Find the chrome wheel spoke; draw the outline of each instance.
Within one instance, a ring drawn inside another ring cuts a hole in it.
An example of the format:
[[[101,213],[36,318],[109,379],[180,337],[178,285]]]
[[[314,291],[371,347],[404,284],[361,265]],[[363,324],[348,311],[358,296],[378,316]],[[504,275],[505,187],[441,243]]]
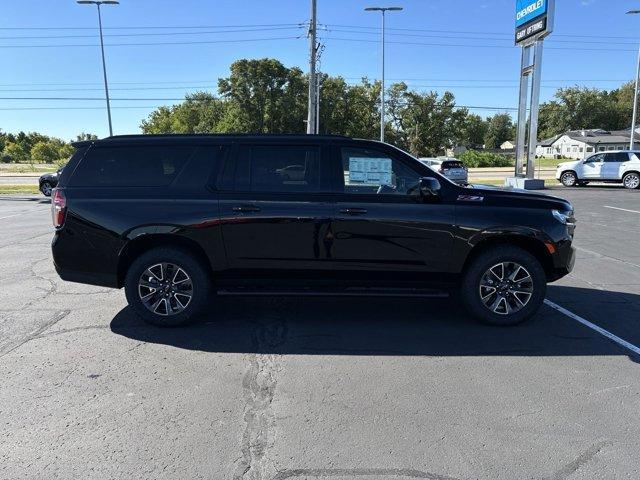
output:
[[[496,265],[489,270],[490,273],[494,276],[500,281],[502,281],[504,277],[504,263],[503,263]]]

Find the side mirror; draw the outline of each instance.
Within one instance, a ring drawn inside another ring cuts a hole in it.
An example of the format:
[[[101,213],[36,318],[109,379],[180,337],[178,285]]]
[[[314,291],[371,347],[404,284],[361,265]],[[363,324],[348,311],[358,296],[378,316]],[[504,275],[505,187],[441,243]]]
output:
[[[427,177],[423,177],[420,179],[419,188],[420,196],[424,198],[434,198],[440,195],[441,186],[439,181],[435,178]]]

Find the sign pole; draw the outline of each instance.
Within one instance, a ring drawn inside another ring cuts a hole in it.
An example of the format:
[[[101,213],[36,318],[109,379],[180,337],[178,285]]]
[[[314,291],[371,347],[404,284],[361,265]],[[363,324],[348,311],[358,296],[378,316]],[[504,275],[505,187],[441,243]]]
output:
[[[508,177],[505,181],[505,186],[529,189],[537,189],[544,188],[544,180],[535,179],[535,156],[537,145],[541,74],[543,47],[543,39],[553,31],[555,4],[555,0],[516,0],[516,19],[515,44],[521,46],[520,87],[516,148],[516,161],[514,177]]]

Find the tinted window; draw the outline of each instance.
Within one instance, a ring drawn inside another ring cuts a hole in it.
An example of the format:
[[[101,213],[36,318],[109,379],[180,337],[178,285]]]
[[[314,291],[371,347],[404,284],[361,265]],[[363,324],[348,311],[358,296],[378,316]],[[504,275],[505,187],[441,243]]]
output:
[[[167,186],[175,179],[194,152],[195,147],[181,146],[123,146],[119,147],[95,147],[91,148],[74,173],[72,180],[72,185],[79,186]]]
[[[237,176],[236,187],[241,190],[248,185],[251,191],[268,192],[319,192],[320,164],[320,149],[315,146],[288,146],[274,145],[272,146],[248,146],[241,149],[240,156],[240,166]]]
[[[629,161],[629,158],[627,153],[610,153],[605,155],[605,162],[625,162]]]
[[[342,148],[342,163],[344,186],[344,193],[367,194],[393,194],[406,195],[419,184],[420,174],[402,162],[378,151],[361,148]]]

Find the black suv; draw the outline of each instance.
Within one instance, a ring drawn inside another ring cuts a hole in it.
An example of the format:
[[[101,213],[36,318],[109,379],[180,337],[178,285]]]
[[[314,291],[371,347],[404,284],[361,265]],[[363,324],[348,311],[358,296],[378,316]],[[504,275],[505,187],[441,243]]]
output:
[[[380,142],[333,136],[201,135],[133,136],[75,143],[76,151],[61,175],[51,206],[56,231],[51,245],[56,269],[64,280],[125,289],[128,304],[147,321],[165,326],[182,324],[204,310],[214,293],[339,295],[362,294],[409,295],[435,289],[456,291],[471,314],[488,323],[503,325],[518,323],[532,316],[544,300],[547,283],[565,275],[573,269],[573,209],[568,201],[541,194],[521,191],[458,186],[395,147]]]

